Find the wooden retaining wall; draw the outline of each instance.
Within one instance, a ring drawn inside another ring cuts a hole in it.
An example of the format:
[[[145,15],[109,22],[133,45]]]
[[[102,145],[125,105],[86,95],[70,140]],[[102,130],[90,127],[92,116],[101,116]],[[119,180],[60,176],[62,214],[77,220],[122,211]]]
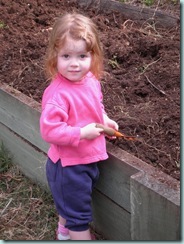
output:
[[[145,23],[153,25],[156,27],[172,28],[180,25],[180,18],[167,13],[162,11],[157,11],[157,10],[146,7],[140,7],[124,3],[117,0],[77,0],[78,3],[80,7],[81,7],[85,10],[86,9],[95,9],[97,13],[104,12],[108,12],[108,13],[113,11],[121,13],[124,18],[127,19],[131,19],[131,20],[141,24]]]
[[[174,179],[119,148],[107,142],[109,159],[99,165],[101,176],[93,194],[94,223],[93,224],[97,231],[102,234],[109,240],[158,240],[163,241],[176,240],[180,240],[181,236],[180,231],[180,182]],[[11,153],[13,156],[13,161],[19,165],[24,174],[32,179],[43,187],[48,189],[45,174],[46,153],[49,146],[41,139],[39,129],[40,104],[16,90],[0,82],[0,140]]]

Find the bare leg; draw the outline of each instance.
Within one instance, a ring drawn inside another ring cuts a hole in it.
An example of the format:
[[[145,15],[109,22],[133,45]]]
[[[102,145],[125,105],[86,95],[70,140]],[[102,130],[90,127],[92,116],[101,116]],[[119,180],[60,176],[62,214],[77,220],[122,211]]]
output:
[[[59,219],[57,233],[57,240],[69,240],[70,238],[69,234],[69,230],[68,229],[64,227],[66,223],[66,221],[63,217],[59,216]]]
[[[69,232],[71,240],[91,240],[91,235],[89,229],[85,231],[73,231],[69,230]]]
[[[89,229],[85,231],[73,231],[69,230],[70,240],[91,240],[91,235]],[[65,225],[66,221],[63,217],[59,216],[59,223],[63,225]]]
[[[60,224],[65,225],[66,224],[66,220],[62,217],[59,215],[59,220]]]

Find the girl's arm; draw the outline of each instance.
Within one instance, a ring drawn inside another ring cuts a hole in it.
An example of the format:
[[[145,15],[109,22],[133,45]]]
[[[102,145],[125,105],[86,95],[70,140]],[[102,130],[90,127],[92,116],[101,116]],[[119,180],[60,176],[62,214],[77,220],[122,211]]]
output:
[[[47,104],[42,112],[40,119],[40,129],[42,138],[47,142],[52,144],[69,146],[78,146],[80,140],[85,139],[91,140],[94,139],[99,136],[103,129],[99,128],[96,127],[96,123],[91,123],[81,128],[79,127],[75,127],[69,126],[66,122],[68,118],[68,116],[66,112],[62,109],[55,105],[51,104]]]
[[[68,117],[67,113],[61,108],[55,105],[51,104],[47,104],[43,110],[41,114],[40,121],[40,130],[42,138],[47,142],[53,144],[61,145],[65,145],[78,146],[80,139],[80,127],[74,127],[67,125],[66,121],[67,121]]]

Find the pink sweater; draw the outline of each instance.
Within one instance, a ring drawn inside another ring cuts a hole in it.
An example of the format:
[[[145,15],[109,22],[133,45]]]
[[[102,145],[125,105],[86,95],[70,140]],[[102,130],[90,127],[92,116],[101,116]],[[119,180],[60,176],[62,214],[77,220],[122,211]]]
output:
[[[80,140],[80,128],[94,122],[103,124],[104,107],[102,103],[102,96],[100,82],[90,73],[80,82],[71,82],[60,75],[47,87],[43,95],[42,102],[42,111],[40,119],[40,130],[43,139],[51,145],[48,151],[48,155],[55,164],[60,158],[63,166],[68,166],[82,164],[87,164],[107,159],[108,157],[106,150],[106,145],[105,138],[103,134],[92,140],[88,140],[86,139]]]

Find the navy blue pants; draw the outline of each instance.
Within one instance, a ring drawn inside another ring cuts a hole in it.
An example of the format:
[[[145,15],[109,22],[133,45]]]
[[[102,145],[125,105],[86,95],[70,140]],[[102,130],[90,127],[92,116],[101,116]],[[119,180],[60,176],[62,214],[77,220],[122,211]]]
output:
[[[60,159],[57,163],[54,163],[48,158],[46,166],[46,170],[47,178],[49,185],[54,201],[57,210],[59,215],[66,219],[66,223],[65,227],[73,231],[84,231],[89,228],[89,224],[92,220],[91,196],[92,190],[99,176],[99,171],[97,165],[97,163],[93,163],[85,165],[81,165],[62,167]]]

